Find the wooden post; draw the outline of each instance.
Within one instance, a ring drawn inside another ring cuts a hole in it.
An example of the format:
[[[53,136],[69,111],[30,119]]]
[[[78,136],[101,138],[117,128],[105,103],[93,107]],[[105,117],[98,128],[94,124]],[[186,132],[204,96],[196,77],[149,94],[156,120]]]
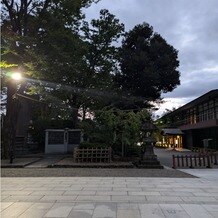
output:
[[[203,166],[206,166],[206,160],[205,162],[206,155],[204,154],[202,155],[203,159]]]
[[[200,153],[198,157],[199,161],[199,166],[203,165],[201,163],[201,157]]]
[[[211,168],[210,156],[208,154],[207,156],[207,164],[206,168]]]
[[[194,159],[194,164],[196,168],[197,165],[197,158],[195,154]]]
[[[110,146],[109,150],[110,148],[109,153],[109,162],[111,162],[112,154],[112,148]]]
[[[218,165],[217,159],[217,155],[216,154],[212,154],[214,155],[214,165]]]
[[[180,167],[180,159],[179,161],[180,156],[178,154],[177,157],[177,166]]]
[[[189,166],[188,161],[188,156],[187,155],[185,156],[186,162],[186,167],[188,167]]]
[[[183,155],[181,156],[182,162],[182,167],[184,167],[184,156]]]
[[[192,155],[190,155],[190,167],[188,168],[193,168],[192,157]]]
[[[175,160],[175,155],[171,156],[173,157],[173,164],[172,168],[176,169]]]

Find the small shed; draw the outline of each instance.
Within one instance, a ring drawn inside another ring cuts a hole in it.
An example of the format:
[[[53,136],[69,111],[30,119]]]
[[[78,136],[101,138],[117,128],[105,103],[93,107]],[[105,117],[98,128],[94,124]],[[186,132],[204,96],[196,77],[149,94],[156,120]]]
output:
[[[82,140],[82,133],[81,129],[71,129],[65,128],[67,129],[49,129],[45,130],[45,152],[46,154],[51,153],[62,153],[60,154],[68,153],[72,153],[74,149],[74,148],[78,147],[80,143]]]

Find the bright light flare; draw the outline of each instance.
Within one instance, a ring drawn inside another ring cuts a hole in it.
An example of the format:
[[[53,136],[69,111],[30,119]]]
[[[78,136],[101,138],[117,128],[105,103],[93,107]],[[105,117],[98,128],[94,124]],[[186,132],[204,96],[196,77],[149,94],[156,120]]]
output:
[[[17,72],[15,72],[11,74],[11,78],[14,80],[19,81],[23,78],[22,77],[21,73]]]

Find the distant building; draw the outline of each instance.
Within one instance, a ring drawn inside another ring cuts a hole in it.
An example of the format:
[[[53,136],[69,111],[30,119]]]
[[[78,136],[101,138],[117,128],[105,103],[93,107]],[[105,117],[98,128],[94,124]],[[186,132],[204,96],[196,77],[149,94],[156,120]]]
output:
[[[209,92],[199,97],[183,106],[172,112],[163,116],[159,120],[164,127],[162,131],[163,138],[162,139],[161,144],[167,147],[171,147],[170,146],[187,148],[196,147],[206,147],[218,150],[218,89]]]
[[[17,121],[16,127],[15,144],[15,154],[22,154],[31,153],[37,151],[38,147],[37,143],[33,143],[31,135],[29,131],[32,125],[32,121],[35,111],[38,111],[38,114],[43,114],[43,111],[46,111],[46,105],[38,101],[38,97],[36,94],[35,96],[23,95],[19,94],[18,97],[19,101]]]

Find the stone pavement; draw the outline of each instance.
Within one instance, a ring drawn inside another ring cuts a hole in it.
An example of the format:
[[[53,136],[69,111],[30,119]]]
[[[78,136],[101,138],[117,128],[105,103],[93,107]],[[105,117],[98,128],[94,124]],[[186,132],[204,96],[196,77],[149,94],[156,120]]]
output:
[[[199,218],[218,217],[218,181],[215,176],[208,179],[204,176],[201,178],[164,178],[122,177],[31,177],[1,178],[2,186],[2,194],[1,217],[24,217],[28,218],[37,217],[58,217],[95,218],[105,217],[118,218],[135,218],[172,217],[194,217]],[[217,174],[218,170],[213,170],[212,174]]]

